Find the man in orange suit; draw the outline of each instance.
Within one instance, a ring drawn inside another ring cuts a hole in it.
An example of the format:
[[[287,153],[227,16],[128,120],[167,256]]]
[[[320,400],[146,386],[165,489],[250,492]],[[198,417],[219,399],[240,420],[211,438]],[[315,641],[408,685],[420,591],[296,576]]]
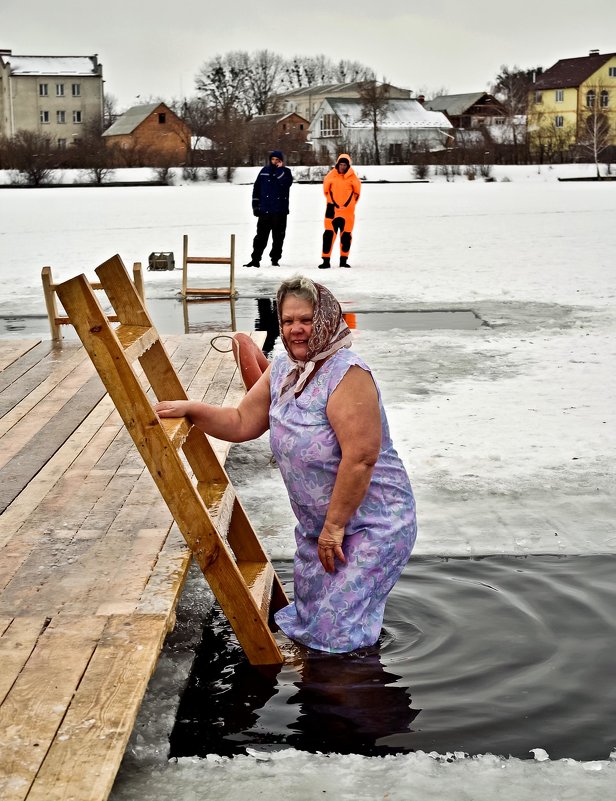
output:
[[[325,228],[323,236],[322,263],[318,265],[320,269],[331,268],[330,259],[336,236],[340,233],[340,267],[349,267],[348,258],[351,245],[355,216],[355,207],[360,195],[361,183],[351,166],[350,156],[346,154],[340,154],[335,166],[326,176],[323,183],[323,189],[326,199]]]

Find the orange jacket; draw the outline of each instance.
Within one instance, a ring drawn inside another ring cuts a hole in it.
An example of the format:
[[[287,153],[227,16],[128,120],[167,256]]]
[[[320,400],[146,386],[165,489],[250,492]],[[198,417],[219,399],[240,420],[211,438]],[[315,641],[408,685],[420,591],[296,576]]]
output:
[[[345,208],[353,210],[360,195],[361,187],[361,183],[351,166],[348,169],[344,174],[338,172],[335,167],[327,174],[323,182],[323,190],[326,197],[327,203],[333,203],[336,208],[342,209],[343,214]],[[348,160],[350,165],[350,158],[347,154],[341,154],[338,159],[344,158]]]

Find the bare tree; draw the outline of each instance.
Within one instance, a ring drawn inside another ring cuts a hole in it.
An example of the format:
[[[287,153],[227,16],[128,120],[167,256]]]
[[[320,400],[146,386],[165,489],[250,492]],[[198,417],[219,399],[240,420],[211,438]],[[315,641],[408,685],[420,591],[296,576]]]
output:
[[[375,80],[375,74],[372,69],[356,61],[340,60],[334,67],[334,77],[336,82],[343,83],[349,83],[354,82]]]
[[[241,111],[248,114],[246,91],[249,58],[247,53],[240,51],[232,51],[222,56],[218,55],[204,64],[198,72],[196,82],[198,91],[206,104],[214,110],[216,114],[228,117],[233,112]]]
[[[437,97],[448,95],[449,91],[447,87],[443,86],[435,88],[431,88],[426,86],[422,86],[417,89],[415,94],[414,99],[421,97],[426,101],[432,100]]]
[[[37,186],[50,181],[54,169],[57,165],[57,157],[53,147],[51,137],[41,134],[25,130],[20,130],[9,140],[7,159],[10,168],[17,170],[26,177],[28,183]]]
[[[345,60],[336,63],[321,54],[316,56],[295,56],[284,62],[281,77],[283,88],[290,90],[331,83],[343,83],[366,80],[374,80],[375,75],[372,69],[358,62]]]
[[[249,68],[246,77],[248,101],[251,111],[258,115],[266,114],[270,109],[273,95],[279,90],[283,63],[281,57],[267,50],[261,50],[250,56],[248,64]]]
[[[593,161],[596,168],[596,178],[601,179],[599,164],[601,156],[609,147],[611,143],[610,123],[606,112],[609,102],[609,90],[600,82],[584,87],[584,94],[579,105],[577,128],[577,139],[578,149]]]
[[[72,160],[77,162],[79,166],[84,167],[92,181],[98,185],[102,184],[114,174],[113,165],[115,154],[107,145],[101,134],[101,129],[100,125],[93,124],[85,128],[84,135],[79,143],[71,146],[72,154]]]
[[[377,165],[381,164],[380,156],[379,139],[378,135],[380,125],[387,115],[389,108],[390,99],[389,92],[389,85],[384,81],[381,83],[375,80],[361,82],[359,89],[359,96],[361,104],[361,119],[369,122],[372,127],[373,136],[374,160]]]
[[[111,126],[116,120],[119,115],[117,110],[118,102],[116,97],[112,94],[106,93],[103,99],[103,109],[102,130],[105,130]]]
[[[522,69],[515,64],[512,68],[502,64],[500,73],[496,76],[495,81],[491,88],[492,92],[499,101],[505,110],[507,125],[510,129],[514,160],[518,162],[518,151],[520,143],[519,127],[518,120],[528,113],[528,96],[534,82],[543,72],[542,66],[528,69]]]

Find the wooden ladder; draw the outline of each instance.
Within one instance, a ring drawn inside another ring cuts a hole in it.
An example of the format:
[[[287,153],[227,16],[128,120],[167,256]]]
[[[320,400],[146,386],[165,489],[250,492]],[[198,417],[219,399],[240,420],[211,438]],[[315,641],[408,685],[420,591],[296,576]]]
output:
[[[269,616],[288,603],[283,587],[260,543],[227,475],[205,434],[184,418],[158,419],[132,363],[138,360],[158,400],[187,399],[186,393],[152,322],[120,258],[116,255],[98,267],[96,272],[120,323],[115,329],[111,325],[84,274],[57,285],[57,293],[67,313],[184,537],[251,663],[257,665],[282,664],[283,658],[268,625]],[[197,481],[192,479],[180,455],[181,449]]]
[[[60,316],[57,306],[55,297],[57,284],[54,282],[50,266],[44,266],[41,275],[44,295],[50,327],[51,335],[51,339],[59,341],[63,338],[60,326],[65,325],[69,325],[71,322],[67,316]],[[135,262],[133,266],[133,280],[138,293],[144,303],[145,301],[145,295],[141,263]],[[98,281],[91,283],[92,289],[101,290],[102,286]],[[109,323],[118,321],[116,316],[108,316]]]
[[[194,297],[201,298],[216,297],[235,298],[238,294],[235,288],[235,234],[231,234],[229,256],[188,256],[188,235],[183,236],[182,286],[181,294],[184,299]],[[217,288],[201,288],[188,286],[188,264],[229,264],[229,287]]]

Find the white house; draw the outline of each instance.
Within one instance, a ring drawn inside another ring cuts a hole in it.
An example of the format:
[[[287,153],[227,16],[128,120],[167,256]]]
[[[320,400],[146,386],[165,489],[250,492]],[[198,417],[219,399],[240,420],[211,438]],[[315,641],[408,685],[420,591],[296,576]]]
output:
[[[103,112],[103,84],[102,67],[96,56],[44,56],[14,55],[11,50],[0,49],[0,135],[10,138],[20,130],[47,134],[61,147],[66,146],[81,138],[86,124],[101,124]]]
[[[407,161],[413,152],[424,150],[442,150],[452,139],[452,124],[443,113],[426,110],[418,101],[407,98],[394,98],[389,100],[384,115],[377,128],[377,138],[381,162],[396,163]],[[374,125],[362,114],[362,102],[358,99],[339,99],[328,97],[321,103],[310,126],[309,135],[316,152],[333,160],[341,152],[349,152],[355,162],[369,163],[374,157]]]

